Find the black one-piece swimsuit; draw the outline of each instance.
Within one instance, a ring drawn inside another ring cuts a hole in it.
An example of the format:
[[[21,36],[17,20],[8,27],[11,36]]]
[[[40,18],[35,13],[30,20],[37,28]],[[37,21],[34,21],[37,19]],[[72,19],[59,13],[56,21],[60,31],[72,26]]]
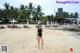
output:
[[[41,37],[42,37],[42,29],[38,29],[38,36]]]

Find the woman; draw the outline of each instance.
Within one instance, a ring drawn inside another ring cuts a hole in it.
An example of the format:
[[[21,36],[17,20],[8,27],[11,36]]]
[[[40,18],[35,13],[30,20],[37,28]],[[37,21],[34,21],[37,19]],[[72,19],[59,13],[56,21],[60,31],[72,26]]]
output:
[[[40,45],[43,49],[43,43],[42,32],[42,25],[40,23],[37,28],[39,29],[37,30],[38,34],[37,36],[38,42],[38,46],[40,49]]]

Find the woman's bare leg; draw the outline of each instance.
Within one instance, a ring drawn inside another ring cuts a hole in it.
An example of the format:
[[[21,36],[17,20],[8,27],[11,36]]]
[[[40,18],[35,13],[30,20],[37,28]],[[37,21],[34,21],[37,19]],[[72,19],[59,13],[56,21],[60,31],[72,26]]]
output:
[[[41,36],[41,41],[42,47],[43,49],[44,42],[42,37]]]
[[[38,46],[40,49],[40,38],[38,36]]]

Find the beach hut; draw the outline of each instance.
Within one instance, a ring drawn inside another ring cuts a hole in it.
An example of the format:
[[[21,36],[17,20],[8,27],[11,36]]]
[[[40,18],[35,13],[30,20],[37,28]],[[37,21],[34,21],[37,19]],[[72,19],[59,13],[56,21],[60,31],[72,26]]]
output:
[[[14,17],[10,22],[13,24],[16,24],[14,23],[18,21],[14,20]]]
[[[16,24],[14,23],[18,21],[14,20],[14,18],[10,21],[12,25],[8,25],[8,28],[21,28],[19,27],[13,24]]]

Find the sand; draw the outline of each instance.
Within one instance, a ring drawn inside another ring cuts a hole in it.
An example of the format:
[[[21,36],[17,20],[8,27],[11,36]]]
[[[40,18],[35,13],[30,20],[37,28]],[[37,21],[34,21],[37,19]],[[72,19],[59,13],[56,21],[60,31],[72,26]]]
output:
[[[25,28],[11,29],[8,28],[4,29],[0,29],[0,53],[76,53],[80,53],[80,39],[73,36],[75,35],[77,35],[72,33],[73,32],[59,30],[55,30],[43,27],[43,34],[44,44],[44,48],[43,49],[39,49],[37,46],[37,38],[36,40],[37,32],[37,28],[36,30],[35,25],[28,25],[32,28],[28,29],[28,28],[23,29]],[[8,48],[7,52],[2,52],[1,50],[1,46],[7,46],[7,50]],[[70,51],[70,48],[73,48],[74,49],[73,52]]]

